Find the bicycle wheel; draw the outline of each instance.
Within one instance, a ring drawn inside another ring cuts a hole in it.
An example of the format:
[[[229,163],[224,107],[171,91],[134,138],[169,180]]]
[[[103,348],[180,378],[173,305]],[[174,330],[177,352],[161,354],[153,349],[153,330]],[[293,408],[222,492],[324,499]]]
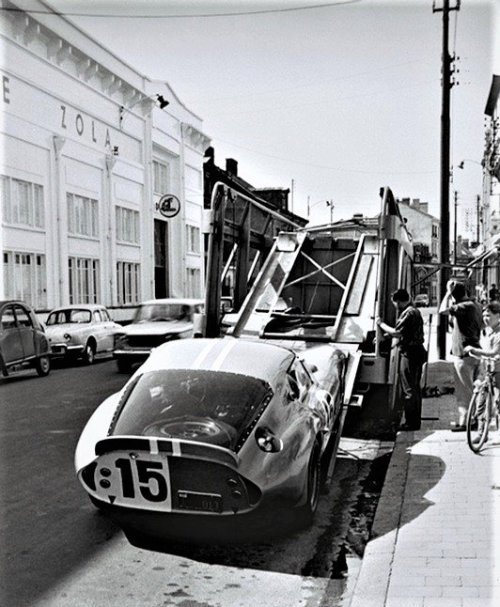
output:
[[[470,448],[474,453],[478,453],[487,440],[492,405],[493,395],[488,385],[482,385],[474,392],[469,406],[466,419],[467,441]]]

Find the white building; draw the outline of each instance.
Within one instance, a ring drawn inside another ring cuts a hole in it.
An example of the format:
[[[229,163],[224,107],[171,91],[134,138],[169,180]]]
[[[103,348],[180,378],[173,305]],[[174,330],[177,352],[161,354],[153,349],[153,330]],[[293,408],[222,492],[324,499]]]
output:
[[[1,51],[1,163],[0,248],[3,253],[3,272],[0,282],[0,299],[17,298],[29,302],[40,313],[62,303],[100,302],[115,310],[115,318],[124,319],[132,314],[129,308],[143,299],[165,296],[200,296],[203,283],[203,266],[201,233],[203,153],[210,141],[202,132],[202,120],[184,106],[167,83],[154,82],[137,72],[65,18],[53,13],[50,6],[38,0],[21,3],[33,10],[19,10],[15,0],[4,2],[0,17]],[[167,218],[157,208],[162,195],[172,195],[171,210],[179,213]]]
[[[486,187],[484,193],[485,222],[487,230],[485,236],[486,238],[499,236],[500,232],[500,76],[493,75],[492,81],[485,109],[486,120],[485,147],[483,161]]]

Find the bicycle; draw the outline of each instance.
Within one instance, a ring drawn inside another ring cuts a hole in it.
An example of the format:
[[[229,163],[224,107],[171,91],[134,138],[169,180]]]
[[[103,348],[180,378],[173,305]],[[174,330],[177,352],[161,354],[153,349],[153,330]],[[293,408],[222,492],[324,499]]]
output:
[[[498,430],[499,406],[498,399],[495,398],[495,388],[497,388],[495,381],[495,362],[499,360],[499,357],[475,356],[484,363],[484,377],[475,381],[473,393],[468,409],[466,419],[467,442],[469,447],[474,453],[478,453],[487,441],[491,423],[495,423],[495,429]]]

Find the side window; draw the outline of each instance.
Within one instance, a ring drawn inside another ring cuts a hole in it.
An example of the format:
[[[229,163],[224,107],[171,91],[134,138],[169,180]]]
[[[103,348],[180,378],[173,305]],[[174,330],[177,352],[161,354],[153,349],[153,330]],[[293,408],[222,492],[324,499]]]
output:
[[[8,329],[12,329],[16,326],[13,308],[10,306],[3,310],[1,321],[2,327],[4,330]]]
[[[15,313],[17,321],[18,326],[25,327],[31,327],[32,323],[31,319],[26,309],[20,306],[16,305],[15,308]]]
[[[105,322],[111,321],[111,319],[107,310],[102,309],[101,312],[100,310],[102,320]]]
[[[98,322],[97,323],[101,322],[101,315],[98,309],[93,311],[93,316],[94,322]]]
[[[311,379],[308,373],[300,361],[296,361],[289,372],[291,374],[295,377],[299,396],[297,397],[301,400],[303,400],[309,391],[311,387],[312,383]]]
[[[307,390],[310,389],[312,382],[310,377],[302,362],[298,362],[295,367],[296,371],[296,375],[300,384],[306,388]]]
[[[299,387],[296,380],[293,375],[293,371],[288,373],[287,374],[287,393],[289,400],[297,400],[300,396],[300,392]]]

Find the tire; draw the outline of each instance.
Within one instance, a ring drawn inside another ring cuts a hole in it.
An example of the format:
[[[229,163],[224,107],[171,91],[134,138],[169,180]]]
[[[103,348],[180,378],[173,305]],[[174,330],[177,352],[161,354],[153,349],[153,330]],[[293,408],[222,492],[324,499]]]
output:
[[[82,357],[83,362],[87,365],[91,365],[94,363],[95,359],[95,353],[93,345],[89,342],[87,342]]]
[[[35,366],[37,373],[40,377],[48,376],[50,370],[50,359],[48,355],[39,357],[36,361]]]
[[[318,506],[321,486],[321,470],[320,447],[318,442],[316,441],[314,445],[308,465],[307,482],[307,502],[301,507],[300,516],[301,523],[305,526],[311,526]]]
[[[236,437],[236,430],[230,425],[220,421],[202,417],[186,416],[181,418],[161,420],[156,421],[144,428],[142,432],[144,436],[176,438],[187,440],[206,442],[207,443],[229,448],[233,445]]]
[[[487,440],[491,413],[493,402],[493,395],[485,384],[474,392],[467,412],[466,423],[467,441],[470,448],[475,454],[479,452]]]
[[[119,373],[130,373],[131,369],[131,363],[128,361],[120,359],[117,359],[117,368]]]

